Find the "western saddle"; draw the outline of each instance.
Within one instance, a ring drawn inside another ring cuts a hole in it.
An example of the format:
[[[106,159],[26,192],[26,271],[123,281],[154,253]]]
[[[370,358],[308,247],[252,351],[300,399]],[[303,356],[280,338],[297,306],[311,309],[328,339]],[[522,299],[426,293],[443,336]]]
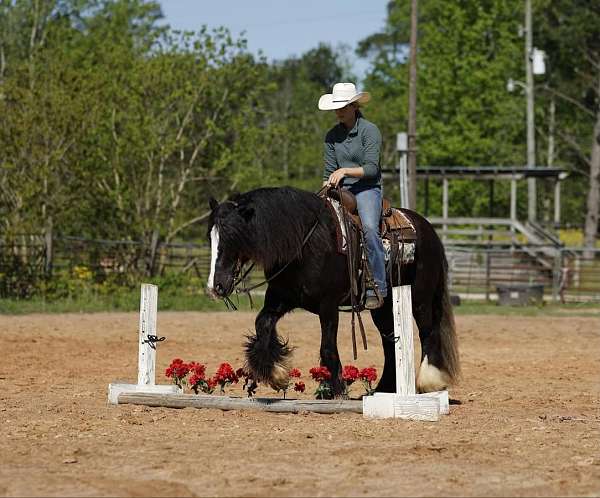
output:
[[[364,302],[367,288],[374,289],[379,299],[381,299],[373,278],[364,250],[365,246],[361,220],[358,214],[356,197],[351,192],[337,188],[324,189],[327,203],[333,213],[334,219],[338,220],[337,232],[338,252],[347,254],[350,288],[347,298],[351,307],[352,317],[351,323],[354,360],[357,358],[354,317],[357,316],[364,347],[367,350],[366,337],[360,313],[364,308]],[[382,212],[380,224],[380,234],[386,255],[386,272],[392,285],[400,284],[401,268],[403,264],[409,264],[413,262],[416,238],[416,232],[412,223],[401,210],[392,207],[391,202],[383,197],[382,204]],[[337,201],[342,209],[337,209],[329,199]]]

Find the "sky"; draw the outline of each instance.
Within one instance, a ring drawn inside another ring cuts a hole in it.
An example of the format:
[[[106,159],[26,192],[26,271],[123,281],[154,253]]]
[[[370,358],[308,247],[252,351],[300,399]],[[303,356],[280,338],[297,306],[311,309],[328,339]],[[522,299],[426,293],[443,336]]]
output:
[[[361,78],[368,67],[368,61],[360,60],[353,54],[358,41],[381,30],[385,24],[387,0],[303,0],[299,1],[285,0],[159,0],[166,22],[174,29],[197,30],[204,24],[210,27],[226,26],[236,37],[244,30],[250,52],[257,53],[260,49],[269,61],[298,56],[324,42],[336,47],[342,43],[350,46],[354,72]]]

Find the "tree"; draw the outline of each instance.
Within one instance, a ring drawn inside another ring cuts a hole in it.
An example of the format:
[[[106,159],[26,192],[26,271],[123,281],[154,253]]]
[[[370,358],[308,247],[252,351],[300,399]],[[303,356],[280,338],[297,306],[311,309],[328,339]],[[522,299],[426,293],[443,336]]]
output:
[[[547,99],[553,99],[556,103],[557,139],[563,145],[562,158],[573,165],[574,169],[582,171],[588,179],[585,214],[584,237],[584,245],[589,248],[594,248],[597,237],[600,207],[600,4],[591,0],[566,1],[562,0],[546,0],[539,3],[539,39],[548,53],[550,78],[545,90]]]
[[[508,165],[523,164],[525,160],[524,133],[524,109],[519,99],[511,98],[505,88],[507,77],[521,73],[521,41],[516,30],[521,20],[518,0],[488,0],[480,2],[456,2],[428,1],[419,5],[418,94],[418,121],[419,165]],[[408,2],[390,2],[385,31],[362,41],[358,54],[373,58],[373,68],[366,81],[367,87],[375,96],[368,111],[384,133],[384,164],[395,164],[395,136],[398,131],[406,130],[407,66],[410,15]],[[453,204],[456,214],[473,214],[487,207],[478,203],[482,195],[481,185],[456,185],[451,195],[461,200]],[[419,205],[423,209],[422,198]]]

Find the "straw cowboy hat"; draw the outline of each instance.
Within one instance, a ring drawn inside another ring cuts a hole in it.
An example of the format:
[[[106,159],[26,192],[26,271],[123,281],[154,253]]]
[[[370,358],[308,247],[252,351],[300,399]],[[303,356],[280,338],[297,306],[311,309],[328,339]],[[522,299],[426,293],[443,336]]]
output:
[[[367,92],[357,92],[354,83],[336,83],[331,94],[325,94],[320,97],[318,104],[318,108],[321,110],[333,110],[340,109],[351,103],[356,102],[363,104],[367,103],[370,99],[370,94]]]

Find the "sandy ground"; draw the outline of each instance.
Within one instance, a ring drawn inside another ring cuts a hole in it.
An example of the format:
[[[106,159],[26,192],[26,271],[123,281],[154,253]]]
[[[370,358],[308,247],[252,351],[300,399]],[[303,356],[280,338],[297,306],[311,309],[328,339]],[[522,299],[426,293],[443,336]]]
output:
[[[363,419],[360,415],[277,414],[106,405],[106,385],[118,379],[135,381],[137,364],[137,313],[0,316],[0,496],[285,496],[410,495],[449,496],[581,496],[600,495],[600,318],[471,316],[457,317],[464,377],[460,385],[451,390],[451,397],[462,404],[452,405],[450,414],[437,423]],[[162,372],[174,357],[205,362],[212,373],[220,361],[242,365],[242,337],[253,328],[254,313],[159,313],[159,332],[168,339],[158,347],[158,382],[166,382]],[[304,372],[318,363],[319,328],[317,318],[300,311],[283,319],[279,331],[296,346],[294,364]],[[373,325],[367,317],[370,348],[352,362],[348,316],[342,316],[340,351],[344,361],[381,369],[382,355]],[[275,395],[264,386],[258,395]],[[351,394],[359,395],[363,389],[355,385]],[[310,390],[315,385],[304,379]]]

